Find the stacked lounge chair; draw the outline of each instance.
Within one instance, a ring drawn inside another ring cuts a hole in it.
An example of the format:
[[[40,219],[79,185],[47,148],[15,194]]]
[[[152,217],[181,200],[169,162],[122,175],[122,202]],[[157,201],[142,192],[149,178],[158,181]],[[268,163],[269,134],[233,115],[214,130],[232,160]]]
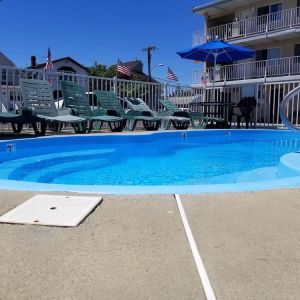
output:
[[[34,130],[37,135],[44,135],[46,131],[47,124],[51,124],[55,129],[55,125],[72,124],[76,130],[77,126],[79,129],[81,125],[85,120],[82,118],[76,117],[71,114],[70,110],[66,109],[57,110],[53,97],[52,91],[47,81],[30,79],[21,79],[21,90],[23,101],[21,110],[22,114],[20,121],[15,123],[12,118],[11,123],[22,124],[27,123],[31,123]],[[22,121],[22,118],[27,118],[26,121]],[[40,128],[38,128],[38,124],[40,124]],[[20,131],[20,127],[16,130]]]
[[[168,111],[156,112],[150,109],[150,108],[142,99],[138,98],[125,98],[125,100],[128,104],[131,109],[135,111],[145,111],[149,112],[152,116],[161,118],[161,129],[164,130],[168,129],[171,125],[172,124],[175,129],[178,129],[183,130],[188,128],[190,123],[190,118],[187,112],[179,111],[173,114]]]
[[[112,132],[121,132],[123,129],[125,124],[125,120],[121,117],[114,115],[108,115],[104,109],[98,109],[93,111],[90,106],[84,87],[76,83],[68,81],[61,81],[62,93],[63,94],[64,106],[72,110],[75,115],[83,118],[89,122],[88,133],[93,129],[94,122],[99,122],[99,129],[101,129],[103,122],[107,122]]]
[[[132,110],[127,112],[125,110],[121,104],[120,100],[115,93],[108,91],[102,91],[98,90],[94,92],[96,96],[99,106],[103,109],[105,109],[108,114],[116,115],[124,118],[127,122],[127,126],[126,128],[130,130],[134,130],[138,121],[142,122],[145,129],[148,130],[156,130],[160,127],[161,121],[160,117],[153,116],[151,112],[147,111]]]

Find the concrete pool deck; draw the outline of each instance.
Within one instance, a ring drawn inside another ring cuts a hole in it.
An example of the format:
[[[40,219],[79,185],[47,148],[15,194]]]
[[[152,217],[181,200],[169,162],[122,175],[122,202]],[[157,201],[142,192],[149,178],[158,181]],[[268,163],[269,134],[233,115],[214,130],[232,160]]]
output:
[[[103,195],[104,201],[82,224],[75,228],[64,228],[22,225],[0,224],[1,245],[0,268],[0,299],[7,299],[206,299],[177,206],[173,195],[133,195],[127,196]],[[300,256],[299,252],[300,212],[300,189],[237,193],[180,195],[187,217],[199,251],[203,260],[217,299],[297,299],[300,293]],[[0,190],[0,211],[1,215],[33,196],[34,192],[21,192]]]

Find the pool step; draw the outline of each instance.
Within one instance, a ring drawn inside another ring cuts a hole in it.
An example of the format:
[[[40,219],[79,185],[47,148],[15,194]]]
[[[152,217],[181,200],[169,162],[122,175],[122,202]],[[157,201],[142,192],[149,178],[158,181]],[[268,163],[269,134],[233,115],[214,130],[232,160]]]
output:
[[[74,162],[76,162],[77,166],[79,161],[81,169],[94,168],[98,168],[109,163],[113,163],[115,159],[115,149],[101,149],[103,150],[93,149],[94,150],[82,151],[76,151],[42,155],[37,157],[33,156],[26,158],[14,160],[7,163],[1,163],[1,178],[5,177],[12,180],[16,180],[35,181],[41,179],[41,182],[51,182],[51,180],[63,172],[74,172]],[[97,161],[97,163],[90,164],[90,160]]]
[[[278,169],[278,176],[281,178],[289,177],[294,176],[300,176],[300,152],[294,152],[283,155],[280,159],[280,161]]]

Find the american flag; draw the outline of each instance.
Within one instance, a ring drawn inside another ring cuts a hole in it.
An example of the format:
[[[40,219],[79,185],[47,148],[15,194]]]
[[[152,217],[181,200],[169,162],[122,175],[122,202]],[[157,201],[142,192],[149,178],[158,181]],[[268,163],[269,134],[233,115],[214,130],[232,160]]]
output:
[[[132,74],[129,68],[126,66],[118,59],[117,68],[117,72],[128,76],[131,77],[132,75]]]
[[[178,81],[178,79],[174,72],[169,68],[168,67],[167,75],[167,79],[170,80]]]
[[[48,48],[48,52],[46,64],[44,69],[45,71],[52,70],[53,68],[52,58],[51,55],[50,48]]]

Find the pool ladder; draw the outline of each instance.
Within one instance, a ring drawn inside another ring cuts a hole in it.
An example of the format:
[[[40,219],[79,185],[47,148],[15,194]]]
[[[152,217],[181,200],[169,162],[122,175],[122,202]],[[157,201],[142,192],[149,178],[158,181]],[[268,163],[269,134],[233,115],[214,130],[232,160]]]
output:
[[[291,100],[293,100],[297,95],[299,100],[300,92],[300,86],[298,86],[287,94],[283,99],[280,104],[279,111],[279,113],[282,123],[288,128],[295,131],[300,131],[300,124],[298,125],[293,124],[293,123],[288,120],[288,116],[287,111],[288,113],[288,108],[287,106]],[[293,114],[293,110],[291,113]]]

